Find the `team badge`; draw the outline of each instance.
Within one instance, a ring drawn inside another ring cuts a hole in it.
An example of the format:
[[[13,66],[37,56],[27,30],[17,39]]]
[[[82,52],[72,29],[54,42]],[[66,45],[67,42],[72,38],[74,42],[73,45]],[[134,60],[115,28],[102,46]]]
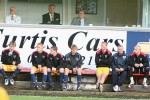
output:
[[[78,59],[80,58],[76,58],[76,61],[80,60]]]
[[[123,56],[124,61],[126,58],[126,56]]]
[[[12,56],[15,58],[16,58],[16,55]]]
[[[42,56],[42,58],[45,58],[45,56]]]
[[[140,61],[142,61],[142,58],[140,58]]]

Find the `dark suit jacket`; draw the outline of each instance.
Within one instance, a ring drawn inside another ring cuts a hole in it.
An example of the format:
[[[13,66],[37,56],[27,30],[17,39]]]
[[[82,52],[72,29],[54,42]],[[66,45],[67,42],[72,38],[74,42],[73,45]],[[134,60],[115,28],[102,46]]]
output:
[[[60,14],[58,13],[54,13],[54,21],[50,21],[50,17],[49,13],[45,13],[47,14],[42,15],[42,20],[43,18],[42,23],[43,24],[51,24],[60,25]]]

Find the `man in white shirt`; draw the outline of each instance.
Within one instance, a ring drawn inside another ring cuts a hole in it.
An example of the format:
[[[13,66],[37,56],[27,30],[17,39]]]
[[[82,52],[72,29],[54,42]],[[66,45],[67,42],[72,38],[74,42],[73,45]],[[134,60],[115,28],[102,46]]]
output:
[[[10,7],[10,15],[6,16],[5,19],[5,23],[10,24],[21,24],[21,17],[16,15],[16,7]]]

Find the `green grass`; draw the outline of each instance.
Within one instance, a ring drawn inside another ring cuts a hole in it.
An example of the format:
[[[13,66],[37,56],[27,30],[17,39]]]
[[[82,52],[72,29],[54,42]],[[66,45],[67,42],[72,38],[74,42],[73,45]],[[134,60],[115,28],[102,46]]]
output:
[[[115,98],[117,99],[111,98],[90,98],[88,97],[89,98],[81,97],[77,98],[79,97],[50,97],[42,96],[44,97],[40,96],[10,96],[10,100],[121,100],[118,98],[119,99]],[[123,100],[138,100],[136,99],[120,99]],[[137,99],[140,100],[147,100],[145,99]]]

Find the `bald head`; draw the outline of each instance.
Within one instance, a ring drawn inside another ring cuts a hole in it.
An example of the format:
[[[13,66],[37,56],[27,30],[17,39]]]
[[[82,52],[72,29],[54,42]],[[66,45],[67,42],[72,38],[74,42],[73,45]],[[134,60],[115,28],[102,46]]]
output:
[[[141,47],[138,45],[137,44],[134,48],[134,53],[138,55],[139,55],[141,51]]]
[[[10,7],[10,13],[11,15],[15,15],[16,13],[16,7]]]

